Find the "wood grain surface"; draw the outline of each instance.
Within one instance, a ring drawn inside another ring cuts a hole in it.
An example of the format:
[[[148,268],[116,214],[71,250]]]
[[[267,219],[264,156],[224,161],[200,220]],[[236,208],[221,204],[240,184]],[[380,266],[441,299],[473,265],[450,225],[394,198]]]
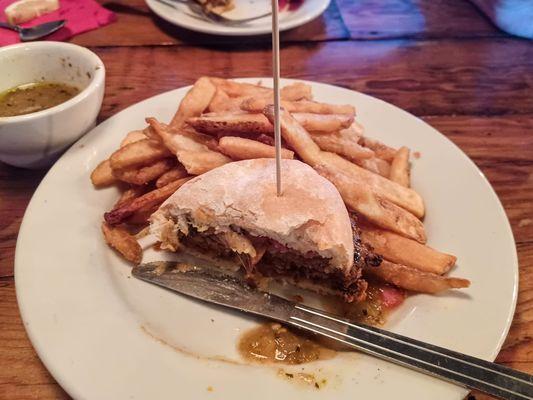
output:
[[[239,37],[224,37],[194,32],[172,25],[151,12],[144,0],[117,0],[100,2],[107,8],[115,12],[118,17],[117,22],[77,37],[73,38],[72,42],[84,46],[143,46],[184,44],[189,45],[216,45],[227,44],[240,45],[244,43],[261,43],[270,44],[270,35],[266,35]],[[307,24],[283,33],[281,40],[285,42],[339,40],[350,38],[350,33],[344,23],[336,2],[333,0],[324,14]]]
[[[484,41],[481,45],[477,39],[430,41],[344,41],[300,43],[283,46],[281,50],[283,77],[316,80],[360,91],[388,101],[416,115],[478,115],[533,114],[533,78],[532,74],[533,46],[527,41],[497,38]],[[101,117],[106,118],[129,105],[151,96],[180,86],[192,84],[196,76],[213,74],[224,77],[270,76],[270,54],[267,46],[242,46],[220,47],[145,47],[95,48],[96,53],[103,59],[108,72],[106,97]],[[191,65],[196,73],[191,74]]]
[[[511,37],[499,31],[468,2],[439,0],[334,0],[324,15],[304,26],[283,34],[282,76],[314,80],[361,91],[390,102],[422,118],[453,141],[476,163],[495,189],[510,220],[517,245],[520,268],[519,298],[512,327],[497,361],[533,374],[533,150],[533,43]],[[268,37],[222,38],[194,33],[173,26],[152,15],[143,0],[100,1],[118,14],[118,21],[104,28],[75,37],[72,41],[92,49],[103,59],[107,69],[106,94],[98,120],[102,121],[134,103],[159,93],[192,83],[201,74],[227,77],[266,76],[270,75],[270,45]],[[0,399],[65,399],[69,397],[42,365],[26,335],[17,307],[13,275],[16,238],[26,208],[33,193],[46,172],[22,170],[0,163]],[[492,398],[474,392],[470,397],[487,400]]]

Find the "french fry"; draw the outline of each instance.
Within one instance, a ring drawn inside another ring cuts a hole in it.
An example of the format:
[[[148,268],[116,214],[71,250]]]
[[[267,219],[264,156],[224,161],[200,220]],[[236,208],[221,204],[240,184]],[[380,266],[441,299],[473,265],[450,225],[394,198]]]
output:
[[[350,105],[336,105],[305,100],[299,101],[291,101],[281,100],[281,106],[291,113],[304,113],[327,114],[340,114],[355,115],[355,108]],[[273,103],[273,97],[257,96],[255,97],[249,97],[244,99],[240,104],[240,108],[245,111],[255,113],[261,113],[266,106]]]
[[[165,142],[171,141],[174,151],[180,162],[185,168],[189,174],[195,175],[199,175],[212,169],[232,161],[231,159],[220,153],[209,149],[205,144],[200,143],[185,135],[173,133],[170,127],[157,121],[155,118],[148,118],[147,121],[154,130]]]
[[[354,121],[350,127],[345,130],[349,130],[351,134],[356,136],[359,138],[361,138],[364,134],[364,127],[359,123],[355,120]]]
[[[354,119],[353,115],[345,114],[323,114],[301,113],[292,113],[293,117],[308,131],[317,132],[336,132],[342,129],[347,128],[351,125]]]
[[[378,158],[380,158],[386,161],[391,162],[396,154],[396,149],[392,148],[377,140],[364,136],[361,139],[360,144],[373,150]]]
[[[120,198],[119,199],[115,204],[113,208],[118,208],[128,203],[134,199],[140,196],[146,192],[146,187],[142,186],[132,186],[126,190],[122,193]]]
[[[221,112],[228,111],[227,105],[230,101],[230,98],[225,91],[218,87],[217,86],[215,93],[210,102],[207,109],[210,112]]]
[[[185,96],[181,102],[176,113],[171,121],[169,125],[174,128],[178,129],[182,127],[188,118],[200,115],[206,110],[215,94],[216,87],[208,77],[202,77],[197,80],[193,86]]]
[[[229,112],[237,112],[240,110],[240,106],[243,100],[240,97],[234,98],[229,97],[222,89],[218,88],[217,89],[208,107],[208,111],[216,113]]]
[[[188,118],[187,123],[196,130],[206,134],[222,136],[234,134],[245,134],[250,135],[273,134],[273,126],[265,116],[261,114],[241,113],[218,113],[214,114],[205,114],[199,117]],[[338,131],[349,126],[354,118],[348,115],[336,114],[318,114],[294,113],[293,116],[306,130],[325,133]]]
[[[120,148],[111,155],[110,159],[110,165],[113,170],[124,169],[141,165],[146,165],[161,159],[172,155],[168,149],[159,142],[148,139],[144,139],[126,145],[126,146]]]
[[[181,157],[182,163],[187,170],[189,174],[194,175],[200,175],[213,169],[232,161],[229,157],[217,152],[193,152],[187,153],[185,152]]]
[[[205,145],[209,149],[214,151],[219,152],[218,144],[218,140],[214,137],[197,131],[189,125],[185,125],[184,127],[179,130],[179,134],[187,137],[193,140],[198,143]]]
[[[358,123],[354,120],[351,125],[347,128],[346,128],[334,133],[337,136],[342,140],[355,142],[358,143],[360,139],[363,134],[363,132]],[[368,149],[366,150],[370,150],[372,149]]]
[[[255,140],[260,142],[271,146],[275,146],[275,140],[273,136],[263,134],[253,138]],[[283,137],[282,139],[282,145],[283,143]]]
[[[373,151],[358,144],[357,139],[353,140],[345,138],[342,133],[347,130],[342,130],[336,133],[326,134],[321,134],[311,133],[312,138],[322,150],[336,153],[351,160],[371,159],[375,156]]]
[[[343,172],[347,175],[354,178],[362,184],[371,188],[374,193],[379,197],[405,209],[419,218],[423,217],[425,210],[424,204],[420,195],[412,189],[404,187],[381,176],[364,169],[345,159],[333,153],[328,153],[324,152],[323,156],[327,164],[334,165],[339,170]]]
[[[126,136],[120,143],[120,147],[123,147],[131,143],[142,140],[147,138],[143,130],[133,130],[135,131],[130,131]]]
[[[306,100],[303,100],[294,102],[286,101],[282,101],[282,106],[288,110],[289,112],[302,113],[329,114],[343,114],[353,116],[355,116],[355,108],[351,105],[338,105],[334,104],[322,103]]]
[[[281,99],[286,100],[292,101],[305,100],[312,100],[313,96],[312,95],[312,88],[307,84],[299,82],[294,83],[283,87],[280,91],[280,95]]]
[[[261,86],[247,83],[243,83],[216,77],[210,77],[211,82],[218,88],[224,91],[230,97],[259,96],[272,96],[273,92],[271,88]],[[312,89],[309,85],[298,82],[283,87],[280,91],[280,95],[283,100],[295,101],[304,99],[307,100],[312,100]]]
[[[211,77],[210,79],[213,84],[218,88],[224,91],[228,96],[232,97],[255,96],[260,95],[272,95],[272,89],[260,86],[247,83],[242,83],[231,80],[227,80],[222,78]]]
[[[113,172],[116,178],[124,182],[136,185],[144,185],[159,177],[166,172],[175,166],[176,162],[175,158],[166,158],[164,159],[158,160],[149,165],[138,168],[115,170]]]
[[[389,179],[403,186],[408,187],[410,186],[409,161],[410,150],[407,147],[403,146],[396,153],[392,161],[390,171]]]
[[[156,189],[145,194],[124,205],[104,214],[104,218],[107,223],[112,226],[120,224],[129,217],[139,210],[160,204],[169,197],[180,187],[192,178],[187,176],[187,178],[183,178],[170,183],[163,187]]]
[[[372,172],[380,175],[386,178],[390,178],[389,177],[391,166],[388,162],[382,159],[375,157],[364,159],[353,159],[353,162],[365,169]]]
[[[150,126],[148,126],[143,129],[143,133],[144,133],[146,137],[152,140],[159,142],[161,142],[161,139],[156,133]]]
[[[358,180],[352,176],[348,176],[334,166],[326,162],[322,165],[316,163],[314,167],[319,174],[323,176],[334,184],[341,195],[348,208],[359,213],[375,225],[394,232],[422,243],[426,242],[426,235],[422,222],[409,212],[387,200],[381,198],[373,193],[372,189],[368,187],[365,183]]]
[[[304,161],[312,166],[321,163],[321,154],[322,152],[317,144],[313,140],[308,132],[292,117],[290,113],[285,110],[281,110],[280,115],[280,122],[282,135],[285,140],[290,146],[300,157]],[[264,108],[264,114],[270,122],[274,122],[274,108],[272,104]]]
[[[234,160],[239,160],[259,158],[275,158],[275,147],[257,141],[239,137],[224,136],[219,141],[219,146],[222,152]],[[286,149],[281,149],[281,157],[285,159],[294,159],[294,152]]]
[[[369,266],[365,266],[363,270],[363,274],[374,276],[384,281],[404,289],[416,292],[434,294],[451,289],[456,289],[469,287],[470,283],[467,279],[451,277],[446,277],[430,273],[420,271],[416,269],[383,260],[381,264],[377,267]]]
[[[117,180],[113,174],[113,171],[111,167],[110,160],[106,159],[99,164],[93,171],[90,176],[92,183],[95,187],[103,187],[108,186],[114,184]]]
[[[156,183],[156,187],[159,188],[164,186],[176,180],[187,177],[188,175],[187,170],[181,165],[179,165],[162,174],[157,180]]]
[[[215,151],[218,151],[218,141],[215,139],[204,134],[198,132],[193,128],[191,126],[187,125],[178,129],[173,128],[168,125],[161,124],[162,129],[155,130],[152,126],[148,127],[149,131],[165,144],[163,145],[177,156],[179,160],[186,148],[195,148],[198,150],[205,148]],[[147,117],[146,122],[157,120],[148,118]]]
[[[105,222],[103,222],[101,227],[105,240],[108,245],[116,250],[127,260],[135,264],[139,264],[142,259],[142,251],[141,247],[134,236],[130,235],[124,227],[115,227],[111,226]]]
[[[241,113],[237,114],[208,114],[198,117],[187,119],[188,124],[200,132],[212,135],[229,135],[238,133],[250,135],[273,134],[273,125],[261,114],[256,114]]]
[[[456,257],[452,255],[440,252],[430,247],[391,232],[372,227],[361,226],[361,237],[364,242],[372,246],[374,251],[388,260],[392,262],[414,268],[424,272],[432,273],[441,275],[449,271],[456,262]]]

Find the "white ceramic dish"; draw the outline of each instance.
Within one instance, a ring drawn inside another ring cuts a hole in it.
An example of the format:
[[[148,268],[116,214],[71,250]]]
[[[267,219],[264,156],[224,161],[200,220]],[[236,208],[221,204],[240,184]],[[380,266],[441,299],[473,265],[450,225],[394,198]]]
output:
[[[195,31],[216,35],[231,36],[241,36],[267,34],[272,32],[271,17],[269,16],[238,26],[228,26],[205,20],[193,16],[187,5],[176,2],[177,10],[156,0],[145,0],[150,9],[160,17],[175,25]],[[304,0],[302,5],[298,9],[291,11],[282,11],[279,16],[279,29],[283,31],[305,24],[316,18],[326,10],[331,0]],[[235,0],[235,9],[223,14],[229,18],[245,18],[263,14],[270,11],[271,1],[241,0]]]
[[[132,278],[129,266],[104,244],[99,225],[104,211],[110,209],[117,197],[116,189],[94,190],[89,180],[90,171],[116,148],[126,132],[143,127],[145,116],[154,116],[168,122],[188,87],[159,95],[132,106],[104,122],[72,147],[52,168],[37,190],[26,212],[18,238],[15,265],[16,292],[23,320],[30,338],[43,362],[66,391],[77,399],[145,399],[149,398],[248,399],[252,392],[254,399],[350,399],[354,397],[384,399],[463,399],[465,390],[429,377],[359,354],[347,353],[330,360],[293,367],[281,367],[287,371],[312,373],[328,382],[322,390],[281,379],[277,367],[243,365],[235,350],[236,340],[242,331],[253,326],[256,321],[238,314],[201,304]],[[456,146],[424,122],[389,104],[357,92],[312,82],[316,99],[336,103],[352,103],[357,107],[358,115],[368,134],[395,146],[404,144],[421,153],[421,158],[414,161],[412,183],[427,202],[426,226],[430,245],[458,256],[458,267],[452,273],[472,280],[470,289],[436,296],[413,295],[392,316],[386,327],[395,332],[489,360],[494,359],[504,340],[513,316],[517,292],[518,268],[514,241],[504,210],[484,176]]]
[[[24,115],[9,117],[0,117],[0,160],[9,164],[20,167],[37,168],[48,165],[56,159],[60,152],[93,127],[102,103],[105,84],[105,68],[99,57],[88,49],[69,43],[43,41],[39,42],[17,44],[0,48],[0,93],[23,84],[43,81],[64,83],[76,86],[81,89],[80,93],[66,102],[45,110]]]

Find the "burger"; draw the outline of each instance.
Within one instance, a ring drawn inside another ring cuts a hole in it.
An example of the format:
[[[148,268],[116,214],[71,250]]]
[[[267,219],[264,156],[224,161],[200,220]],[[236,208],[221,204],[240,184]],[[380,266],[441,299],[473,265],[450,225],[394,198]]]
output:
[[[250,283],[260,285],[263,281],[275,280],[324,294],[339,296],[347,302],[364,300],[367,284],[361,275],[364,264],[379,265],[380,259],[361,243],[355,221],[351,219],[340,195],[334,186],[305,163],[295,160],[282,160],[281,171],[283,192],[281,196],[276,195],[276,167],[274,159],[254,159],[229,163],[192,179],[181,187],[150,217],[150,229],[162,249],[173,252],[183,252],[211,262],[215,266],[241,274]]]

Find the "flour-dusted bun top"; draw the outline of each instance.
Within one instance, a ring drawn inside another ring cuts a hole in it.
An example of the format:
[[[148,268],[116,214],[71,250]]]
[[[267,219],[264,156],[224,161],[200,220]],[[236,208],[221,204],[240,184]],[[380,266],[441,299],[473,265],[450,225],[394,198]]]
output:
[[[323,257],[331,259],[330,266],[348,271],[352,268],[354,251],[351,226],[347,210],[340,195],[334,185],[317,173],[308,165],[296,160],[282,160],[282,179],[283,195],[278,197],[276,193],[276,167],[274,159],[254,159],[229,163],[196,177],[179,188],[151,217],[151,232],[157,236],[161,235],[161,226],[171,220],[177,221],[185,217],[201,229],[212,228],[220,232],[232,229],[241,229],[254,236],[268,237],[290,248],[302,253],[315,252]]]

